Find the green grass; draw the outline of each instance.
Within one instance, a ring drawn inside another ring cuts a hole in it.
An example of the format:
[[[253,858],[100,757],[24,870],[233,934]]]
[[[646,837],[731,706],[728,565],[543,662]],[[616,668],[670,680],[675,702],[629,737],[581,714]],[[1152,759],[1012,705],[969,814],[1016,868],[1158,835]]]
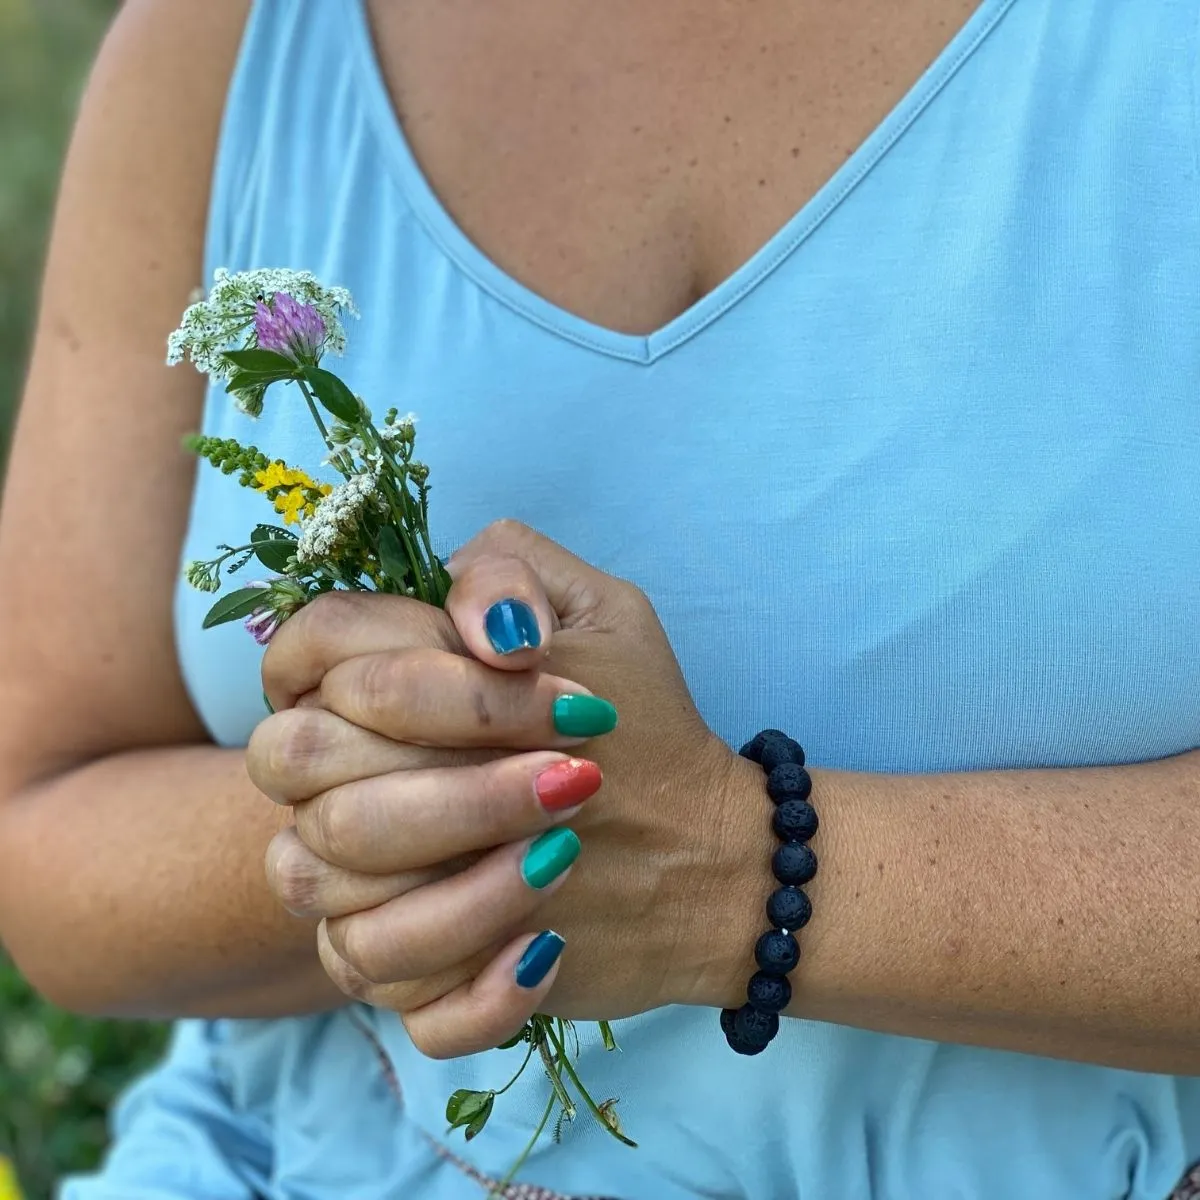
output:
[[[116,0],[0,0],[0,456],[23,380],[45,242],[62,155],[86,69],[107,22],[117,5]],[[130,1076],[148,1066],[160,1051],[165,1031],[155,1026],[83,1020],[56,1010],[34,995],[0,950],[0,1154],[13,1158],[28,1200],[47,1200],[59,1175],[93,1166],[104,1150],[106,1108]]]

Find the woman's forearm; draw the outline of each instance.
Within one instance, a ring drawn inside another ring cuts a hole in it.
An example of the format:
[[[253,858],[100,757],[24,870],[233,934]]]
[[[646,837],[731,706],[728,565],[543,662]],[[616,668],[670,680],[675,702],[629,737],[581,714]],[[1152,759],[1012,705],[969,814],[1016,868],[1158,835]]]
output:
[[[789,1014],[924,1038],[984,1045],[1141,1070],[1200,1075],[1200,753],[1152,763],[1108,768],[891,776],[813,771],[820,817],[820,871],[811,886],[815,915],[801,936],[803,952]],[[746,950],[760,930],[762,898],[770,883],[762,868],[746,876],[737,901],[743,911],[739,970],[730,972],[710,1002],[737,1004],[743,999]],[[734,781],[745,809],[764,825],[761,769],[739,762]],[[774,840],[764,830],[759,849],[764,865]]]
[[[288,816],[253,788],[245,774],[242,752],[198,746],[123,753],[86,765],[0,802],[0,939],[36,987],[61,1006],[101,1015],[148,1017],[203,1016],[273,1016],[330,1009],[346,999],[328,980],[316,954],[314,924],[287,915],[268,892],[263,865],[264,848]]]

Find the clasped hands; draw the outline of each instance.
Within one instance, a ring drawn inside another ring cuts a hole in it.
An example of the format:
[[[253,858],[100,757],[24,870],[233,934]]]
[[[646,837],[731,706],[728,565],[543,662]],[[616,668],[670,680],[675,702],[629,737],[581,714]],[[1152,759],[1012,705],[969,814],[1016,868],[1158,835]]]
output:
[[[275,712],[258,727],[247,749],[247,767],[255,785],[294,816],[268,848],[267,871],[272,889],[288,911],[318,921],[318,949],[327,973],[350,997],[400,1013],[416,1046],[431,1057],[449,1057],[485,1050],[511,1037],[535,1011],[579,1019],[616,1019],[670,1003],[733,1004],[753,967],[750,956],[768,883],[770,840],[759,777],[706,727],[694,705],[658,617],[644,595],[516,522],[499,522],[468,543],[448,565],[454,581],[445,612],[396,596],[340,592],[323,597],[282,626],[262,664],[265,692]]]

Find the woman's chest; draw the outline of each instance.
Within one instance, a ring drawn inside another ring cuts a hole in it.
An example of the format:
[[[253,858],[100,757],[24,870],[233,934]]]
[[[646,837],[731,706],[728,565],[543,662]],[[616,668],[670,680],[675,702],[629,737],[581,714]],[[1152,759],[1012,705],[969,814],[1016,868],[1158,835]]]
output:
[[[751,0],[588,3],[578,0],[556,3],[419,0],[415,3],[372,6],[377,52],[413,151],[443,203],[472,240],[505,270],[543,297],[601,326],[644,333],[666,324],[739,267],[806,203],[891,109],[964,23],[976,0],[922,0],[889,7],[859,0],[835,5]]]

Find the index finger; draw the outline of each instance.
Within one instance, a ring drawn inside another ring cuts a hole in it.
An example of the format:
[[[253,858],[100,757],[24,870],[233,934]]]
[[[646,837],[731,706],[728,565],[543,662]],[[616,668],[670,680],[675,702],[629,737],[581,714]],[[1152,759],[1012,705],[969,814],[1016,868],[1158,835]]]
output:
[[[333,666],[358,656],[425,647],[461,654],[467,650],[450,617],[440,609],[404,596],[365,592],[335,591],[317,598],[281,626],[270,642],[262,664],[263,691],[275,713],[294,706],[299,698],[317,689],[326,674]]]

